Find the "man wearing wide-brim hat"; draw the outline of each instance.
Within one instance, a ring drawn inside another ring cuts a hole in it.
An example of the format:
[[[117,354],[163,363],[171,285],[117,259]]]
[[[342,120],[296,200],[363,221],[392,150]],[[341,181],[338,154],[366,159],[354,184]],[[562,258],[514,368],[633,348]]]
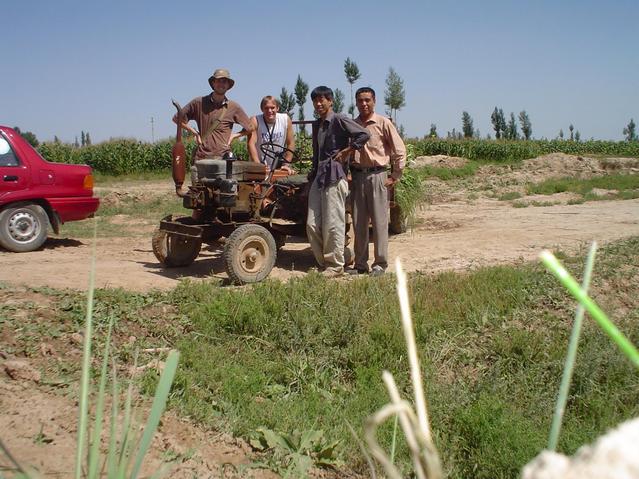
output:
[[[249,118],[239,104],[226,98],[226,92],[232,88],[235,83],[227,69],[216,69],[208,80],[213,92],[204,96],[194,98],[182,110],[184,117],[183,127],[194,134],[198,146],[195,152],[195,161],[207,158],[218,158],[230,151],[230,142],[233,125],[237,123],[247,131],[251,131],[252,127]],[[197,131],[187,124],[191,120],[195,121],[198,127]],[[172,120],[177,123],[177,114]]]

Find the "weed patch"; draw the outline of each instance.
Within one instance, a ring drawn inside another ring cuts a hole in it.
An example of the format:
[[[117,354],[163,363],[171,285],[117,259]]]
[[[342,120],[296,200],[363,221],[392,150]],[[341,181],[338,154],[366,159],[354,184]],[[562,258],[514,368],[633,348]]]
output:
[[[269,281],[243,288],[221,288],[216,284],[184,282],[171,293],[132,294],[121,290],[97,290],[94,312],[96,328],[103,329],[114,316],[114,340],[121,365],[132,361],[131,336],[141,347],[173,347],[181,352],[180,364],[170,395],[170,406],[207,425],[258,441],[259,448],[276,449],[282,463],[269,466],[279,470],[301,469],[330,450],[330,461],[344,460],[356,470],[365,471],[366,464],[348,429],[347,421],[361,434],[363,420],[388,401],[380,378],[383,369],[391,371],[404,398],[412,394],[393,276],[329,282],[316,273],[284,283]],[[414,274],[408,279],[418,351],[421,361],[435,442],[448,477],[514,477],[525,463],[545,447],[575,304],[539,264],[516,267],[490,267],[467,273]],[[614,425],[639,413],[636,397],[639,379],[631,364],[610,343],[597,326],[586,319],[558,450],[570,454]],[[634,344],[639,343],[639,285],[633,279],[639,275],[638,237],[601,248],[590,292]],[[67,334],[77,329],[85,311],[80,294],[41,289],[36,293],[52,298],[50,310],[59,323],[60,349]],[[0,328],[5,331],[19,327],[35,341],[23,354],[38,356],[35,337],[44,333],[9,302],[0,306]],[[380,443],[388,449],[393,439],[392,425],[385,424],[378,430]],[[564,258],[564,263],[578,279],[582,268],[583,258]],[[400,441],[397,455],[400,467],[410,468],[406,445]],[[158,374],[148,369],[141,383],[151,390]],[[302,448],[302,438],[315,438],[307,448]]]
[[[639,188],[639,175],[625,174],[614,174],[586,179],[568,178],[554,179],[550,179],[540,183],[527,185],[527,194],[531,195],[535,194],[550,195],[565,192],[571,192],[579,194],[587,201],[602,199],[631,199],[638,196],[637,191]],[[592,193],[594,189],[605,190],[609,190],[610,194],[603,198]]]

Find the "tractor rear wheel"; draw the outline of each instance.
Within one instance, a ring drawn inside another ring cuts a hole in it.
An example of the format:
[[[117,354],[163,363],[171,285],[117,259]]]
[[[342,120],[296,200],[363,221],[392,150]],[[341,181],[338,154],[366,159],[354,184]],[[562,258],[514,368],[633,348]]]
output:
[[[245,224],[237,228],[228,237],[225,242],[223,256],[225,262],[226,270],[231,281],[236,284],[242,284],[259,282],[268,276],[274,266],[277,254],[276,242],[271,233],[265,228],[259,225],[251,224]]]
[[[152,249],[157,259],[167,267],[179,267],[191,265],[199,254],[202,243],[201,239],[187,237],[168,233],[157,228],[154,232],[152,238]]]
[[[400,207],[397,203],[391,205],[389,212],[389,233],[394,234],[401,234],[406,232],[408,228],[408,217],[404,213]]]

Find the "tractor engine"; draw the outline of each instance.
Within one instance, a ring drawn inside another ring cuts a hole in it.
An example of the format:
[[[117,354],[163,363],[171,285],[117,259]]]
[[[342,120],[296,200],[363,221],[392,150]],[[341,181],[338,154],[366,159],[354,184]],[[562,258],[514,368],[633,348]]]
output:
[[[245,161],[237,161],[230,153],[225,159],[205,159],[197,161],[191,168],[191,176],[192,184],[187,195],[183,197],[183,204],[184,208],[203,210],[211,213],[218,209],[232,208],[237,213],[247,213],[252,216],[259,206],[251,199],[255,190],[254,183],[263,181],[266,175],[266,169],[264,165]]]

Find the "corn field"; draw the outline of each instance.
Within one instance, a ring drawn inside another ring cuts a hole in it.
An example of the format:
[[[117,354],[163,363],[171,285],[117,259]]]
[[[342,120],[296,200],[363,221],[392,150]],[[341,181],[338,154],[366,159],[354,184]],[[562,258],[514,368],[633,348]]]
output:
[[[426,139],[411,142],[415,156],[432,155],[444,155],[462,157],[472,160],[496,162],[518,161],[556,152],[577,155],[595,154],[601,155],[639,157],[639,142],[621,142],[595,140],[579,142],[564,140],[541,140],[519,141]],[[105,174],[118,175],[136,172],[170,169],[172,141],[148,143],[127,139],[119,139],[79,148],[66,144],[44,143],[38,149],[41,155],[48,161],[90,165],[95,171]],[[243,159],[248,159],[246,142],[234,142],[233,147],[234,154]],[[310,156],[310,141],[300,141],[301,157],[307,160]],[[196,145],[192,141],[185,144],[189,158]]]
[[[518,161],[551,153],[562,153],[576,155],[585,155],[589,154],[617,156],[639,157],[639,142],[611,141],[592,140],[580,142],[564,140],[531,140],[527,141],[467,140],[426,139],[413,142],[416,156],[443,155],[462,157],[472,160],[496,162]]]

